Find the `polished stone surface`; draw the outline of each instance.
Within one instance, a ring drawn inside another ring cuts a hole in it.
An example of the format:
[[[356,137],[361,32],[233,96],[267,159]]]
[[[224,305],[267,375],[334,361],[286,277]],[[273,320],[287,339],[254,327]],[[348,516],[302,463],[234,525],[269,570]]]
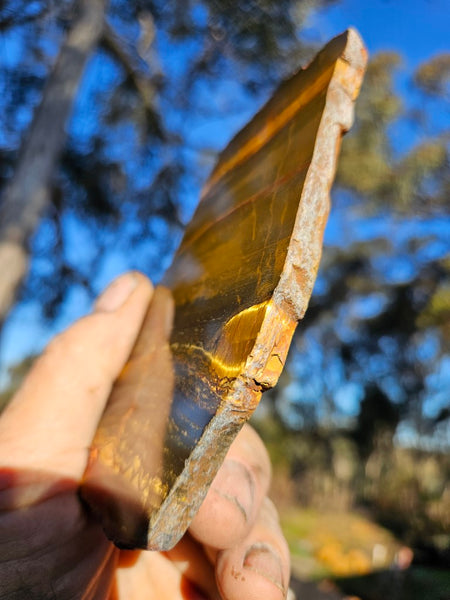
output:
[[[167,549],[176,543],[196,512],[233,438],[255,409],[263,390],[274,386],[283,367],[295,326],[306,310],[320,260],[323,233],[329,209],[329,192],[334,174],[341,136],[351,126],[354,100],[359,92],[367,55],[357,33],[352,29],[331,41],[316,57],[309,67],[282,83],[271,99],[225,149],[204,188],[201,201],[170,267],[157,291],[133,354],[116,385],[94,440],[81,494],[101,520],[109,537],[121,546]],[[169,345],[164,336],[175,308]]]

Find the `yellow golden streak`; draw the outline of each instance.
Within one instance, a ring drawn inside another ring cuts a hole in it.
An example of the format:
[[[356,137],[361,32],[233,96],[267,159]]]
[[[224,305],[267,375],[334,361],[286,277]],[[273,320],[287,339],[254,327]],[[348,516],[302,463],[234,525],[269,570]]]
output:
[[[334,70],[334,64],[319,76],[311,86],[305,89],[283,110],[271,120],[267,122],[257,135],[248,140],[229,160],[224,162],[218,169],[213,172],[202,192],[203,197],[215,183],[233,168],[242,163],[259,150],[287,124],[305,105],[311,101],[324,89],[330,80]]]
[[[230,318],[224,326],[215,351],[208,351],[203,346],[195,345],[188,345],[176,343],[172,344],[172,349],[177,350],[183,348],[187,354],[195,350],[200,352],[205,356],[212,371],[220,378],[235,378],[242,372],[249,353],[250,353],[260,329],[260,325],[263,321],[270,303],[266,301],[247,308]],[[241,341],[244,336],[244,342],[237,346],[232,342],[236,328],[240,329]]]

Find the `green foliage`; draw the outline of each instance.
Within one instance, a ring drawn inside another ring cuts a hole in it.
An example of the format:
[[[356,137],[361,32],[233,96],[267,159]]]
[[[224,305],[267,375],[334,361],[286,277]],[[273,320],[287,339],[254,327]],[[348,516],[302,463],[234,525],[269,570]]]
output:
[[[444,57],[432,59],[420,67],[408,81],[408,97],[397,92],[397,75],[403,64],[400,55],[390,52],[377,54],[371,59],[356,110],[355,125],[343,142],[337,176],[334,209],[342,229],[336,236],[331,247],[325,246],[318,291],[314,294],[288,364],[295,382],[288,395],[281,389],[279,404],[283,409],[285,422],[308,428],[312,422],[324,423],[341,418],[348,423],[351,417],[342,415],[338,399],[348,397],[358,411],[351,413],[357,425],[355,433],[360,453],[370,452],[376,435],[383,429],[392,437],[400,424],[405,423],[425,438],[435,432],[434,440],[448,447],[448,412],[441,407],[448,392],[448,382],[442,374],[447,363],[450,320],[449,301],[448,237],[443,233],[448,222],[448,203],[450,179],[449,132],[445,116],[446,61]],[[399,148],[396,131],[409,127],[412,135],[406,144]],[[427,223],[442,223],[442,233],[428,233]],[[300,406],[313,407],[314,417],[306,419]],[[434,101],[430,104],[425,96],[432,87]],[[408,231],[423,230],[421,234],[403,236]],[[440,245],[440,252],[434,258],[432,249]],[[362,234],[376,226],[377,234]],[[425,414],[424,405],[437,407]],[[390,420],[390,424],[380,422],[379,416]]]
[[[428,61],[419,66],[414,75],[414,82],[420,89],[431,96],[444,97],[449,97],[450,89],[450,53],[443,53],[437,55]]]
[[[274,481],[272,495],[287,513],[295,506],[310,507],[323,512],[350,511],[363,506],[403,539],[404,543],[434,548],[443,562],[448,549],[450,521],[448,512],[450,461],[445,453],[395,447],[388,428],[374,426],[370,448],[362,457],[358,437],[360,429],[356,422],[353,429],[321,428],[299,432],[286,431],[280,424],[274,426],[274,420],[266,415],[255,420],[254,424],[267,442],[270,455],[274,465]],[[296,531],[294,538],[306,537],[306,531]]]
[[[446,180],[449,170],[449,160],[448,139],[444,137],[440,139],[425,140],[412,149],[404,158],[397,163],[395,175],[393,182],[393,187],[388,196],[395,199],[395,205],[401,210],[408,211],[412,205],[423,213],[435,211],[441,205],[445,209],[448,198],[445,193],[445,187],[449,185]],[[427,189],[431,189],[431,194]]]
[[[417,324],[419,328],[435,327],[441,330],[446,341],[450,341],[450,283],[447,281],[443,281],[437,288],[424,309],[418,317]]]
[[[378,54],[369,63],[362,90],[356,106],[356,120],[352,131],[344,141],[340,158],[336,183],[351,190],[358,194],[365,195],[371,198],[382,197],[385,191],[387,183],[394,177],[390,156],[390,147],[387,127],[402,113],[402,101],[393,91],[393,80],[395,71],[401,63],[400,56],[392,52]]]
[[[408,151],[398,156],[392,147],[390,127],[406,116],[406,109],[402,100],[395,90],[395,74],[402,64],[401,57],[397,54],[391,52],[377,54],[370,62],[361,95],[356,106],[356,123],[343,145],[337,177],[337,184],[368,200],[366,208],[373,211],[383,207],[389,207],[408,215],[418,211],[423,214],[447,207],[449,178],[449,132],[444,130],[431,137],[423,137]],[[448,75],[444,68],[446,55],[423,65],[415,74],[411,83],[428,93],[432,92],[441,98],[445,95],[445,79]],[[423,110],[417,110],[415,114],[416,121],[426,121],[427,117]],[[428,71],[431,83],[426,84]]]
[[[443,600],[449,597],[450,589],[450,577],[448,569],[422,568],[414,566],[405,572],[390,570],[372,573],[364,576],[340,579],[336,582],[341,590],[352,597],[361,597],[365,600],[379,600],[385,598],[392,600],[435,600]]]

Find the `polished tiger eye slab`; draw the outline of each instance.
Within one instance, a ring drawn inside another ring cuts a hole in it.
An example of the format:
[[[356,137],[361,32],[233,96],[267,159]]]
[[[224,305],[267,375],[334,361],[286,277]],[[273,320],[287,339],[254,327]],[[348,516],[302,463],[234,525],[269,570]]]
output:
[[[133,353],[117,381],[93,441],[80,494],[99,517],[108,536],[121,547],[163,550],[172,547],[186,530],[199,507],[234,437],[255,409],[263,391],[274,386],[281,372],[296,324],[306,310],[320,260],[323,233],[329,210],[329,192],[335,171],[341,136],[352,124],[354,102],[360,88],[367,54],[357,33],[351,29],[330,42],[306,68],[281,84],[271,99],[225,149],[204,188],[201,201],[161,286],[156,292]]]

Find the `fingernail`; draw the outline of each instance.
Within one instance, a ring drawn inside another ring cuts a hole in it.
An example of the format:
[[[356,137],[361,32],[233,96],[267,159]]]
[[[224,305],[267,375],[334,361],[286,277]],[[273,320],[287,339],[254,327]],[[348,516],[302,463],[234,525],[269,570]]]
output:
[[[248,469],[241,463],[232,459],[227,459],[223,464],[214,482],[214,491],[237,507],[247,522],[251,514],[254,502],[254,481]]]
[[[95,312],[112,312],[120,308],[124,304],[136,287],[138,282],[136,276],[132,273],[128,273],[114,280],[99,297],[96,302],[94,308]]]
[[[284,585],[281,560],[278,554],[270,545],[263,543],[251,545],[245,556],[243,566],[248,569],[259,574],[260,575],[273,583],[285,594],[285,589]]]

